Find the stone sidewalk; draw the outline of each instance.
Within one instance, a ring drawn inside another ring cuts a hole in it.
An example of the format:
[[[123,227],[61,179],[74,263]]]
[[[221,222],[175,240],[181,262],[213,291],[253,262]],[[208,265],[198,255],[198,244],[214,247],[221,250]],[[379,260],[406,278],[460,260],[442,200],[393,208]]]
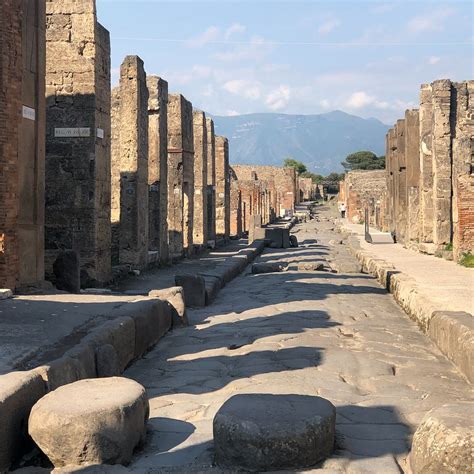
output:
[[[319,223],[312,221],[294,227],[301,247],[287,250],[267,250],[258,261],[286,261],[291,264],[289,272],[254,275],[247,273],[237,278],[224,289],[210,307],[189,311],[190,327],[175,330],[160,341],[159,345],[125,372],[125,376],[135,379],[146,387],[151,407],[149,439],[143,451],[139,452],[129,468],[131,472],[155,473],[180,472],[223,472],[213,465],[212,421],[216,412],[228,398],[237,393],[261,393],[319,395],[331,401],[337,407],[337,436],[336,451],[332,457],[308,472],[393,474],[407,471],[406,459],[410,448],[412,435],[425,414],[431,409],[449,402],[471,399],[471,389],[455,368],[409,318],[374,278],[365,274],[298,271],[295,264],[302,260],[330,262],[337,258],[352,259],[349,248],[335,231],[332,219],[324,210]]]
[[[439,311],[463,311],[474,314],[474,270],[460,266],[454,262],[421,253],[405,248],[400,244],[371,244],[366,242],[364,238],[364,224],[353,224],[346,221],[339,221],[343,230],[347,230],[356,236],[362,250],[369,252],[376,258],[383,259],[394,265],[395,268],[414,279],[416,283],[427,299],[432,301]]]
[[[58,357],[76,344],[89,332],[106,321],[114,318],[114,314],[125,305],[141,300],[139,295],[147,295],[149,290],[167,288],[175,285],[174,276],[181,273],[191,273],[214,269],[217,265],[247,246],[247,241],[243,239],[230,243],[196,258],[186,259],[170,267],[152,269],[124,281],[109,294],[69,294],[62,292],[32,295],[20,295],[10,299],[0,300],[0,375],[13,370],[26,370]]]

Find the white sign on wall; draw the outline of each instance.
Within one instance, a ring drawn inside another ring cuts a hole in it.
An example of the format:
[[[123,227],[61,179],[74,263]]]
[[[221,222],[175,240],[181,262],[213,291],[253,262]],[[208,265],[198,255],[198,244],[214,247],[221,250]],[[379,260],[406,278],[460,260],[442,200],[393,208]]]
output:
[[[81,138],[90,137],[91,135],[91,129],[89,128],[55,128],[55,137],[66,138],[77,138],[77,137]]]
[[[31,108],[27,106],[23,105],[22,110],[22,116],[25,118],[30,120],[35,121],[36,117],[36,113],[35,109]]]
[[[100,128],[97,128],[96,134],[97,138],[103,139],[104,137],[104,130]]]
[[[201,194],[201,190],[200,189],[196,189],[195,192],[196,195],[200,195]]]

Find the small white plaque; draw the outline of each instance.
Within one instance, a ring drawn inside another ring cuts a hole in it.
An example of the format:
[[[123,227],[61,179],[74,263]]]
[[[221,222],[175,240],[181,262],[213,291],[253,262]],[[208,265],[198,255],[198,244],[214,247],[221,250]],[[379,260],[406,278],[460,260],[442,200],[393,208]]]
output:
[[[89,128],[55,128],[55,137],[70,138],[74,138],[78,137],[81,138],[90,137],[91,135],[91,129]]]
[[[100,128],[97,128],[96,134],[97,138],[103,139],[104,137],[104,130]]]
[[[25,118],[30,120],[35,121],[36,117],[36,113],[35,109],[31,108],[27,106],[23,105],[22,110],[22,116]]]
[[[174,190],[174,194],[178,194],[176,195],[180,194],[180,188],[175,188]]]
[[[223,193],[219,193],[219,197],[221,198],[225,197],[225,194]]]
[[[196,195],[201,195],[201,190],[200,189],[196,189],[195,192]]]

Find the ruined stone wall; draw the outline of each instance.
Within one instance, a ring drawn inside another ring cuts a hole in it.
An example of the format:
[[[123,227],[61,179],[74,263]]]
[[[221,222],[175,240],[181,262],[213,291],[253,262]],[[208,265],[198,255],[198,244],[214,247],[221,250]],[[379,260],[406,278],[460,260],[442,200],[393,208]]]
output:
[[[286,214],[294,212],[296,202],[297,190],[297,177],[294,168],[289,168],[266,166],[238,165],[234,165],[233,168],[239,180],[246,180],[257,179],[261,181],[273,182],[276,194],[272,200],[275,207],[275,212],[277,216],[283,216]]]
[[[18,218],[18,153],[17,153],[21,115],[22,77],[22,38],[21,34],[22,10],[22,4],[15,0],[4,0],[2,4],[2,12],[0,19],[0,161],[0,288],[16,288],[19,273]]]
[[[209,116],[206,120],[207,138],[207,144],[208,148],[207,153],[207,158],[208,162],[207,167],[207,199],[208,213],[207,211],[208,219],[208,240],[215,241],[216,237],[216,167],[215,144],[215,137],[214,122]]]
[[[398,241],[427,253],[446,255],[452,250],[455,259],[472,250],[474,245],[473,198],[472,166],[473,158],[473,109],[470,97],[473,82],[452,83],[448,80],[439,80],[427,85],[421,85],[420,110],[406,111],[404,120],[399,120],[394,128],[387,134],[387,148],[386,165],[388,185],[387,205],[389,229],[395,233]]]
[[[240,198],[242,222],[242,232],[248,232],[250,228],[250,218],[254,215],[261,215],[260,201],[260,197],[263,192],[263,184],[261,181],[253,180],[245,180],[239,179],[237,181],[240,193]],[[235,210],[234,205],[231,210]]]
[[[108,32],[97,23],[95,0],[70,1],[50,0],[46,4],[46,157],[46,202],[45,229],[46,269],[50,274],[52,264],[58,253],[64,249],[76,250],[80,258],[81,268],[81,284],[87,285],[105,282],[111,279],[110,188],[110,44]]]
[[[208,180],[207,175],[208,171],[207,167],[208,163],[207,152],[208,152],[207,135],[207,127],[206,116],[204,112],[195,110],[193,113],[194,135],[194,209],[193,232],[193,244],[202,248],[207,246],[208,237],[207,232],[208,232],[207,211],[208,211],[207,200]]]
[[[114,131],[112,160],[114,213],[112,221],[118,230],[119,264],[126,264],[138,269],[146,267],[148,260],[148,237],[149,233],[148,220],[148,201],[149,197],[148,176],[148,101],[149,97],[143,61],[137,56],[127,56],[121,65],[119,91],[114,93]]]
[[[167,263],[169,258],[168,251],[168,236],[167,215],[168,209],[167,168],[168,164],[167,159],[168,154],[167,131],[168,83],[160,77],[154,76],[147,76],[147,85],[149,92],[148,114],[149,126],[149,146],[148,169],[149,201],[149,246],[151,251],[158,251],[158,257],[161,264]]]
[[[314,193],[314,186],[311,178],[308,178],[298,177],[298,187],[299,191],[300,199],[301,202],[306,201],[310,201],[314,199],[315,198]]]
[[[194,173],[193,156],[194,152],[192,104],[179,94],[170,94],[168,105],[168,218],[169,248],[170,256],[174,259],[182,257],[190,242],[192,246],[192,226],[193,198],[192,187],[194,179]]]
[[[387,178],[385,170],[357,170],[346,173],[344,184],[345,189],[344,193],[346,198],[346,216],[351,222],[358,223],[364,222],[365,218],[365,208],[369,208],[369,213],[370,225],[376,225],[380,219],[378,214],[380,213],[384,202],[384,195],[387,189]]]
[[[230,181],[229,158],[229,147],[227,138],[219,136],[216,136],[215,140],[216,142],[215,148],[216,152],[216,235],[225,238],[229,238],[230,234]]]

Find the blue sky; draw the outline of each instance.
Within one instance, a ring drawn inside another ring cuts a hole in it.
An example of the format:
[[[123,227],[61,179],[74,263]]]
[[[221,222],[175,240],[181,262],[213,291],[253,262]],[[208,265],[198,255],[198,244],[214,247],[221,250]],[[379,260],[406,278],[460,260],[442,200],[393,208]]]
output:
[[[147,73],[159,75],[168,81],[170,92],[181,92],[199,108],[216,115],[232,115],[256,112],[273,112],[307,114],[321,113],[337,109],[365,117],[376,117],[389,124],[401,116],[406,108],[418,107],[419,84],[441,78],[464,80],[474,78],[473,53],[474,1],[406,1],[268,0],[212,1],[186,0],[97,0],[99,21],[111,32],[113,80],[117,84],[120,64],[126,54],[137,54],[144,60]]]

